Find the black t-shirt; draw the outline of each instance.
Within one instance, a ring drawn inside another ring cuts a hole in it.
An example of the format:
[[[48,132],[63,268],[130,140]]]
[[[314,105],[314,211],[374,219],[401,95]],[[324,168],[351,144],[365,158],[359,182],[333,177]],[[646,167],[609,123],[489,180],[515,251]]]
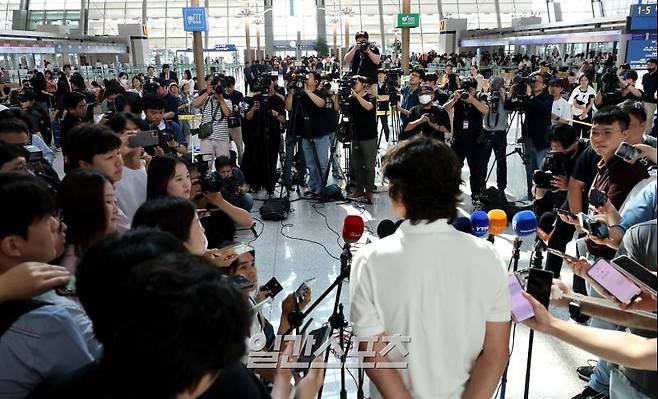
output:
[[[201,219],[201,223],[205,230],[205,234],[208,240],[208,248],[221,248],[222,243],[234,240],[236,230],[236,226],[232,219],[227,214],[222,211],[214,211],[207,217]]]
[[[642,83],[644,91],[643,94],[643,102],[655,103],[658,101],[654,97],[658,88],[658,72],[653,71],[655,72],[651,74],[647,73],[642,77]]]
[[[367,93],[363,98],[374,106],[369,112],[359,103],[357,99],[352,96],[349,99],[349,110],[352,121],[352,136],[358,140],[368,140],[377,138],[376,100],[371,94]]]
[[[300,99],[293,99],[293,114],[290,118],[290,124],[295,123],[295,131],[298,136],[307,137],[310,135],[312,137],[321,137],[329,133],[326,121],[325,108],[317,106],[305,92]],[[325,95],[320,90],[316,90],[312,93],[324,99],[325,99]],[[304,122],[303,115],[306,116],[308,123],[308,128]],[[300,100],[301,102],[301,108],[297,105]]]
[[[454,137],[455,141],[465,140],[470,138],[474,139],[483,130],[483,114],[474,106],[463,101],[459,100],[454,106],[454,114],[453,123]]]
[[[325,114],[327,122],[328,130],[331,133],[336,131],[338,123],[339,114],[334,108],[334,98],[330,96],[327,96],[325,102],[326,100],[325,109]]]
[[[172,120],[178,122],[178,110],[179,102],[177,98],[168,92],[164,97],[166,103],[165,112],[166,113],[172,112],[174,113],[174,117],[169,120]]]
[[[450,97],[448,93],[443,90],[439,88],[437,88],[434,92],[434,101],[436,101],[441,105],[442,105],[448,102]]]
[[[243,125],[244,126],[243,133],[244,138],[248,140],[253,136],[255,132],[260,132],[262,127],[263,121],[262,113],[264,108],[268,109],[267,118],[270,134],[270,138],[276,138],[277,141],[281,130],[279,120],[273,116],[269,110],[274,110],[280,115],[285,115],[285,105],[282,99],[278,95],[267,96],[266,104],[262,97],[254,97],[248,96],[241,99],[243,110],[245,114],[251,110],[255,101],[261,102],[261,110],[254,113],[254,117],[250,121],[244,118]],[[238,109],[240,106],[238,103]]]
[[[235,90],[229,95],[228,95],[224,97],[228,99],[231,101],[233,114],[234,117],[239,117],[240,113],[240,103],[244,97],[244,95],[239,91]]]
[[[357,50],[352,60],[350,71],[350,75],[360,75],[370,79],[370,83],[374,83],[377,82],[377,74],[378,64],[373,63],[369,56],[364,52]],[[378,48],[374,46],[371,46],[371,51],[375,54],[379,55],[380,53]],[[350,50],[351,51],[353,47],[351,47]]]
[[[553,98],[544,91],[542,93],[529,99],[525,104],[526,117],[525,122],[523,127],[525,135],[529,137],[536,149],[541,150],[550,146],[546,140],[546,134],[547,130],[551,125],[551,117]]]
[[[387,83],[378,83],[377,90],[377,94],[380,95],[389,95],[388,88],[386,84]],[[377,102],[378,110],[386,111],[389,110],[389,102],[388,100],[386,101],[379,101]]]
[[[449,132],[451,128],[449,115],[447,111],[441,106],[432,105],[431,108],[427,109],[423,108],[423,105],[417,105],[412,108],[407,123],[408,124],[421,118],[425,114],[430,114],[434,120],[438,125],[446,127]],[[407,139],[412,137],[417,134],[422,134],[425,136],[435,138],[444,141],[445,139],[445,135],[442,131],[435,130],[427,123],[422,123],[415,128],[409,131],[404,131],[404,126],[400,136],[401,139]]]

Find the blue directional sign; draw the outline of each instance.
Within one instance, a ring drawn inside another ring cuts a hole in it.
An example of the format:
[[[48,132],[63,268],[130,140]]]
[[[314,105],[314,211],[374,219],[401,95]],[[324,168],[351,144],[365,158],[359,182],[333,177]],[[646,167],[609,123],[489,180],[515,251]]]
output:
[[[184,30],[187,32],[201,32],[208,31],[208,26],[207,9],[204,7],[186,7],[182,8],[183,12]]]

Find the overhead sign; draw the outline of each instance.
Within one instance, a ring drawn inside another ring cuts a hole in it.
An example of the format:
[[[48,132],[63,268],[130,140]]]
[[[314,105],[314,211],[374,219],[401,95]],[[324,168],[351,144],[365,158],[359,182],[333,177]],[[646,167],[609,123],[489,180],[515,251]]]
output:
[[[208,22],[207,9],[204,7],[186,7],[182,9],[183,11],[184,31],[189,32],[203,32],[208,31]]]
[[[631,4],[630,19],[630,24],[629,29],[633,31],[642,30],[651,30],[655,31],[657,28],[658,5],[656,4]]]
[[[414,28],[419,26],[420,22],[420,15],[417,13],[410,13],[406,14],[397,14],[397,21],[396,28]]]
[[[633,69],[640,70],[646,69],[646,64],[648,60],[657,58],[657,40],[654,38],[647,40],[630,40],[627,42],[626,61]]]
[[[215,51],[224,51],[228,52],[237,51],[236,45],[234,44],[216,44],[214,48]]]

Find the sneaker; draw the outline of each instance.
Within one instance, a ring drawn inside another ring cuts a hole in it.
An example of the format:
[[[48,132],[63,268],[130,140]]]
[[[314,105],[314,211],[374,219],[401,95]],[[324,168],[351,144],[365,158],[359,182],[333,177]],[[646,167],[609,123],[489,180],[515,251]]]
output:
[[[579,378],[585,382],[589,382],[593,373],[594,368],[595,368],[598,362],[595,360],[588,360],[588,365],[579,367],[576,370]]]
[[[609,396],[598,392],[592,388],[588,386],[586,386],[584,390],[580,393],[573,397],[572,399],[609,399]]]

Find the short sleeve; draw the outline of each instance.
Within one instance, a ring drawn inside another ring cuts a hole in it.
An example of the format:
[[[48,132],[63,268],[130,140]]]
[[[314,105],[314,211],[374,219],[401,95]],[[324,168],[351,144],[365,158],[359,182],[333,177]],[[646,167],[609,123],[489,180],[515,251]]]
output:
[[[350,313],[354,331],[357,336],[375,336],[385,332],[385,327],[377,311],[374,301],[374,294],[372,278],[368,264],[368,259],[367,255],[361,254],[357,254],[353,261],[350,279]]]
[[[506,266],[499,254],[492,250],[494,253],[495,264],[499,265],[499,269],[493,268],[497,273],[492,278],[492,282],[495,289],[494,296],[491,309],[487,319],[488,322],[506,322],[511,320],[511,300],[507,283],[506,272]]]

